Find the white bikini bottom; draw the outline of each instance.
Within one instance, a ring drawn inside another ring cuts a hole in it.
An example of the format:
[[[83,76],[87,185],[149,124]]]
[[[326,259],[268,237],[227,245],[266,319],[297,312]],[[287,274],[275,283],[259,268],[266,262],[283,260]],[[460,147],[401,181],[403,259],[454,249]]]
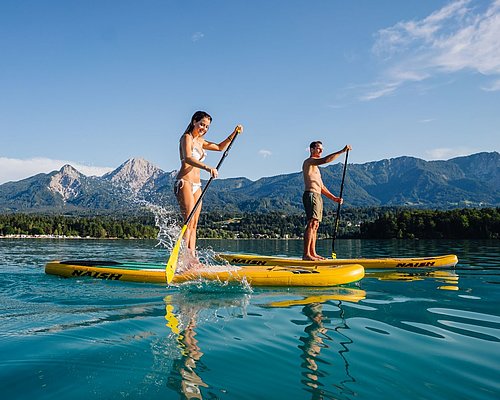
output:
[[[197,183],[184,179],[180,178],[182,179],[177,179],[174,183],[174,191],[175,195],[178,195],[180,189],[184,186],[185,182],[191,184],[192,188],[192,193],[195,194],[195,193],[202,188],[201,182],[197,182]]]

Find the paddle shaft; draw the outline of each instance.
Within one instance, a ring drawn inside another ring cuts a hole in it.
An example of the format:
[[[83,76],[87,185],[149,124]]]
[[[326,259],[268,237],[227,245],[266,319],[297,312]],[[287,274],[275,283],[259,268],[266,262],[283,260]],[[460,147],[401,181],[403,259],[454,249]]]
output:
[[[340,218],[341,202],[338,203],[338,204],[336,217],[334,227],[333,237],[332,244],[332,255],[336,254],[335,253],[335,242],[337,234],[339,223]],[[346,150],[346,154],[344,166],[343,170],[343,174],[341,184],[339,197],[342,199],[343,193],[344,184],[346,173],[347,165],[349,150]]]
[[[208,188],[212,182],[214,178],[210,176],[210,178],[203,190],[200,196],[196,202],[194,206],[189,215],[184,223],[184,225],[188,225],[191,220],[192,219],[204,196]],[[231,140],[228,146],[224,152],[223,155],[220,160],[216,167],[217,171],[219,169],[227,155],[235,140],[239,133],[236,133]]]

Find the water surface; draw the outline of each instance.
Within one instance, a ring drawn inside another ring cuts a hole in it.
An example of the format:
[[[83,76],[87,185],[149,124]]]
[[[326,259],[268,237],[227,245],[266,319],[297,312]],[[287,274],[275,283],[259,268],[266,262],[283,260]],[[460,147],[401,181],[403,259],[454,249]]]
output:
[[[339,258],[359,257],[424,256],[454,253],[460,258],[456,269],[433,272],[418,270],[395,272],[369,271],[363,281],[342,287],[317,289],[257,288],[198,282],[172,288],[160,285],[81,279],[65,279],[43,274],[44,263],[53,259],[112,259],[122,261],[165,262],[169,256],[152,241],[1,239],[0,244],[1,329],[0,334],[0,380],[4,399],[165,399],[188,398],[223,399],[440,399],[499,399],[500,334],[498,241],[377,241],[337,240],[336,249]],[[214,241],[199,242],[203,249],[273,255],[300,256],[302,242],[289,240],[257,241]],[[331,242],[319,241],[318,250],[325,256],[331,252]]]

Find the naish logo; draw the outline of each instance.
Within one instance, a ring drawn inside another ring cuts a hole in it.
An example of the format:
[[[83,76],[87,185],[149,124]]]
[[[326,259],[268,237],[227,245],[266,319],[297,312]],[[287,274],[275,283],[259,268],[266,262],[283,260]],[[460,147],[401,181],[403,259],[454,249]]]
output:
[[[430,267],[434,266],[435,262],[433,261],[427,261],[429,262],[425,262],[405,263],[398,263],[396,266],[396,268],[411,268],[426,267]]]
[[[246,259],[236,258],[232,258],[230,262],[233,263],[240,264],[253,265],[257,265],[262,266],[267,265],[267,261],[257,260]]]
[[[111,273],[90,271],[78,270],[73,270],[72,272],[72,276],[81,277],[88,277],[100,279],[113,280],[120,280],[123,275],[121,274]]]

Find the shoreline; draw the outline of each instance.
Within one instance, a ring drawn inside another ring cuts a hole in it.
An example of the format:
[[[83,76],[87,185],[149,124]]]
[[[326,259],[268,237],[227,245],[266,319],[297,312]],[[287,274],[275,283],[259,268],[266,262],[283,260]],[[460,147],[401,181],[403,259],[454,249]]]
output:
[[[85,237],[81,236],[76,236],[54,235],[39,235],[17,234],[11,235],[0,235],[0,240],[3,239],[59,239],[57,240],[63,239],[96,240],[154,240],[156,239],[144,238],[136,238],[134,237],[126,238],[110,237],[100,238],[88,236]]]
[[[109,237],[101,238],[86,236],[87,237],[77,236],[51,235],[39,235],[17,234],[12,235],[0,235],[0,240],[5,239],[50,239],[63,240],[67,239],[72,240],[157,240],[157,238],[139,238],[133,237],[127,238]],[[303,240],[303,238],[294,237],[280,238],[233,238],[229,239],[225,238],[207,238],[199,237],[198,240],[266,240]],[[331,238],[319,239],[318,240],[328,240]]]

